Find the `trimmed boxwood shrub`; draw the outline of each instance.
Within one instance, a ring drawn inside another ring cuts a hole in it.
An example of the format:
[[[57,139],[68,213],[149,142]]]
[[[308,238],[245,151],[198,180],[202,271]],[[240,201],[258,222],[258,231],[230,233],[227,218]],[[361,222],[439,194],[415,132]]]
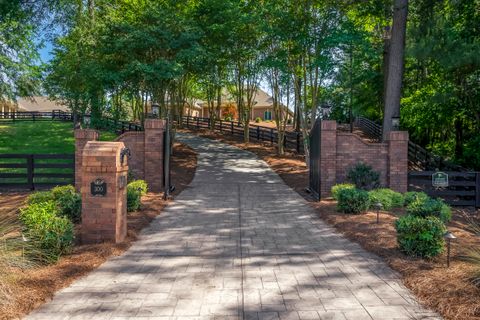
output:
[[[48,201],[44,202],[31,204],[20,210],[20,219],[23,223],[25,227],[24,233],[29,240],[40,251],[42,256],[38,258],[47,262],[55,262],[63,254],[70,252],[74,238],[74,230],[73,223],[67,217],[61,216],[57,204],[53,201]]]
[[[331,191],[332,195],[332,197],[336,200],[338,200],[338,194],[341,190],[346,189],[355,189],[355,185],[348,183],[341,183],[343,184],[338,184],[332,187]]]
[[[436,217],[431,216],[424,218],[411,215],[407,215],[402,217],[395,222],[395,227],[397,231],[397,241],[401,251],[410,256],[430,258],[442,253],[444,248],[444,240],[443,235],[445,234],[446,230],[445,226],[441,220]]]
[[[128,184],[128,187],[136,189],[139,191],[140,191],[141,195],[143,195],[147,194],[148,190],[148,188],[147,183],[143,180],[134,180]]]
[[[255,122],[258,123],[259,123],[263,120],[259,117],[257,117],[256,119],[255,117]]]
[[[58,186],[52,189],[51,193],[52,193],[54,199],[57,203],[59,207],[61,214],[62,215],[69,218],[72,222],[76,223],[80,222],[81,218],[81,195],[76,192],[75,188],[71,185],[65,186]]]
[[[365,211],[369,208],[370,204],[369,194],[366,191],[357,189],[350,189],[342,189],[338,194],[338,199],[337,208],[340,212],[357,214]]]
[[[68,217],[72,222],[76,223],[80,222],[81,218],[81,195],[76,192],[75,188],[71,185],[65,186],[58,186],[49,191],[36,192],[30,195],[27,199],[27,205],[37,204],[50,201],[54,201],[59,209],[59,214]]]
[[[419,192],[409,191],[411,192],[406,192],[404,195],[404,205],[407,206],[411,203],[417,200],[426,200],[430,197],[425,193],[423,192]]]
[[[387,188],[382,188],[380,189],[376,189],[369,191],[370,202],[372,206],[379,201],[382,205],[384,210],[389,210],[395,208],[402,207],[404,202],[404,198],[402,194]]]
[[[413,215],[419,217],[427,217],[431,216],[438,217],[442,222],[446,223],[450,221],[452,216],[451,208],[441,200],[429,198],[425,199],[418,198],[412,202],[408,205],[406,210],[408,214]]]
[[[372,167],[366,164],[360,162],[353,167],[348,170],[347,177],[348,181],[351,181],[358,189],[367,190],[371,190],[380,187],[380,179],[379,181],[380,174],[372,169]]]
[[[137,180],[130,182],[127,186],[127,211],[130,212],[136,211],[140,208],[141,202],[141,197],[147,193],[148,187],[145,181],[141,180]]]

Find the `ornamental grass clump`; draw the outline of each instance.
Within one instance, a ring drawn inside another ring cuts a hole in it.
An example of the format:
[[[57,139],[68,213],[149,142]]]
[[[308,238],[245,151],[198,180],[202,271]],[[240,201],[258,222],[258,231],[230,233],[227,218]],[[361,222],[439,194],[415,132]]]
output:
[[[370,204],[370,200],[368,192],[363,190],[346,188],[347,189],[341,189],[338,194],[337,210],[344,213],[358,214],[364,212],[369,208]]]
[[[344,183],[340,184],[336,184],[335,186],[333,186],[331,190],[332,196],[335,200],[338,200],[338,195],[341,190],[348,189],[355,189],[355,185],[350,183]]]
[[[384,210],[389,210],[395,208],[402,207],[404,203],[404,198],[402,194],[387,188],[379,188],[381,189],[376,189],[369,191],[370,202],[372,206],[376,203],[381,203]]]
[[[405,215],[397,220],[395,223],[395,227],[397,232],[397,241],[401,251],[410,256],[426,258],[434,257],[443,252],[445,243],[443,236],[446,232],[446,228],[443,222],[439,218],[432,216],[422,217],[411,215]]]

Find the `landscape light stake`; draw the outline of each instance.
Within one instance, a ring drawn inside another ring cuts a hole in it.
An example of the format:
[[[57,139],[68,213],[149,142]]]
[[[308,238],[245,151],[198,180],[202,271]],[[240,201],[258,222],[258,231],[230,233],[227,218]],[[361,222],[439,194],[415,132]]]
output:
[[[374,207],[376,210],[376,223],[379,224],[379,213],[380,211],[383,207],[382,203],[378,202],[377,201],[374,205]]]
[[[451,240],[452,240],[456,239],[456,235],[455,237],[450,231],[448,231],[444,234],[443,238],[447,240],[447,268],[449,268],[450,264],[450,258]]]

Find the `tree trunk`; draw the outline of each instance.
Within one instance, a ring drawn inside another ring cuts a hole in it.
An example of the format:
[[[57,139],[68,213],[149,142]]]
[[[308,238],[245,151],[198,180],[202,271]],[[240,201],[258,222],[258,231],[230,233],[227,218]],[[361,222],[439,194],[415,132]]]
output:
[[[385,141],[392,130],[392,117],[400,117],[400,104],[402,84],[403,79],[404,59],[405,41],[408,6],[408,0],[394,0],[394,9],[392,33],[388,62],[388,71],[385,101],[385,109],[383,123],[383,133],[382,138]]]

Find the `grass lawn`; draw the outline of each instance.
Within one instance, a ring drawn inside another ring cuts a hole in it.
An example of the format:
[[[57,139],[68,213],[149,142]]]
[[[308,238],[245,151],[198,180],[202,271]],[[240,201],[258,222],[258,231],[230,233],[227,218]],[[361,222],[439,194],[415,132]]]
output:
[[[0,154],[12,153],[29,154],[29,153],[36,154],[40,153],[44,154],[61,153],[74,154],[75,144],[73,132],[73,127],[71,122],[50,121],[24,122],[18,122],[6,124],[0,122]],[[105,141],[111,141],[115,139],[116,135],[110,132],[100,132],[100,140]]]
[[[0,123],[0,154],[74,154],[75,150],[75,142],[72,122],[48,121],[19,121],[14,123]],[[0,173],[11,174],[22,174],[22,177],[8,177],[0,178],[0,182],[5,183],[26,183],[26,168],[0,168]],[[34,173],[41,174],[66,174],[73,173],[73,170],[68,168],[37,168]],[[70,183],[70,179],[56,178],[37,177],[33,180],[36,182],[55,183],[64,182]],[[68,160],[41,159],[34,162],[39,165],[57,163],[72,163]],[[100,132],[100,140],[105,141],[111,141],[115,139],[116,135],[112,132]],[[20,159],[0,159],[0,164],[25,163],[26,159],[22,158]]]

